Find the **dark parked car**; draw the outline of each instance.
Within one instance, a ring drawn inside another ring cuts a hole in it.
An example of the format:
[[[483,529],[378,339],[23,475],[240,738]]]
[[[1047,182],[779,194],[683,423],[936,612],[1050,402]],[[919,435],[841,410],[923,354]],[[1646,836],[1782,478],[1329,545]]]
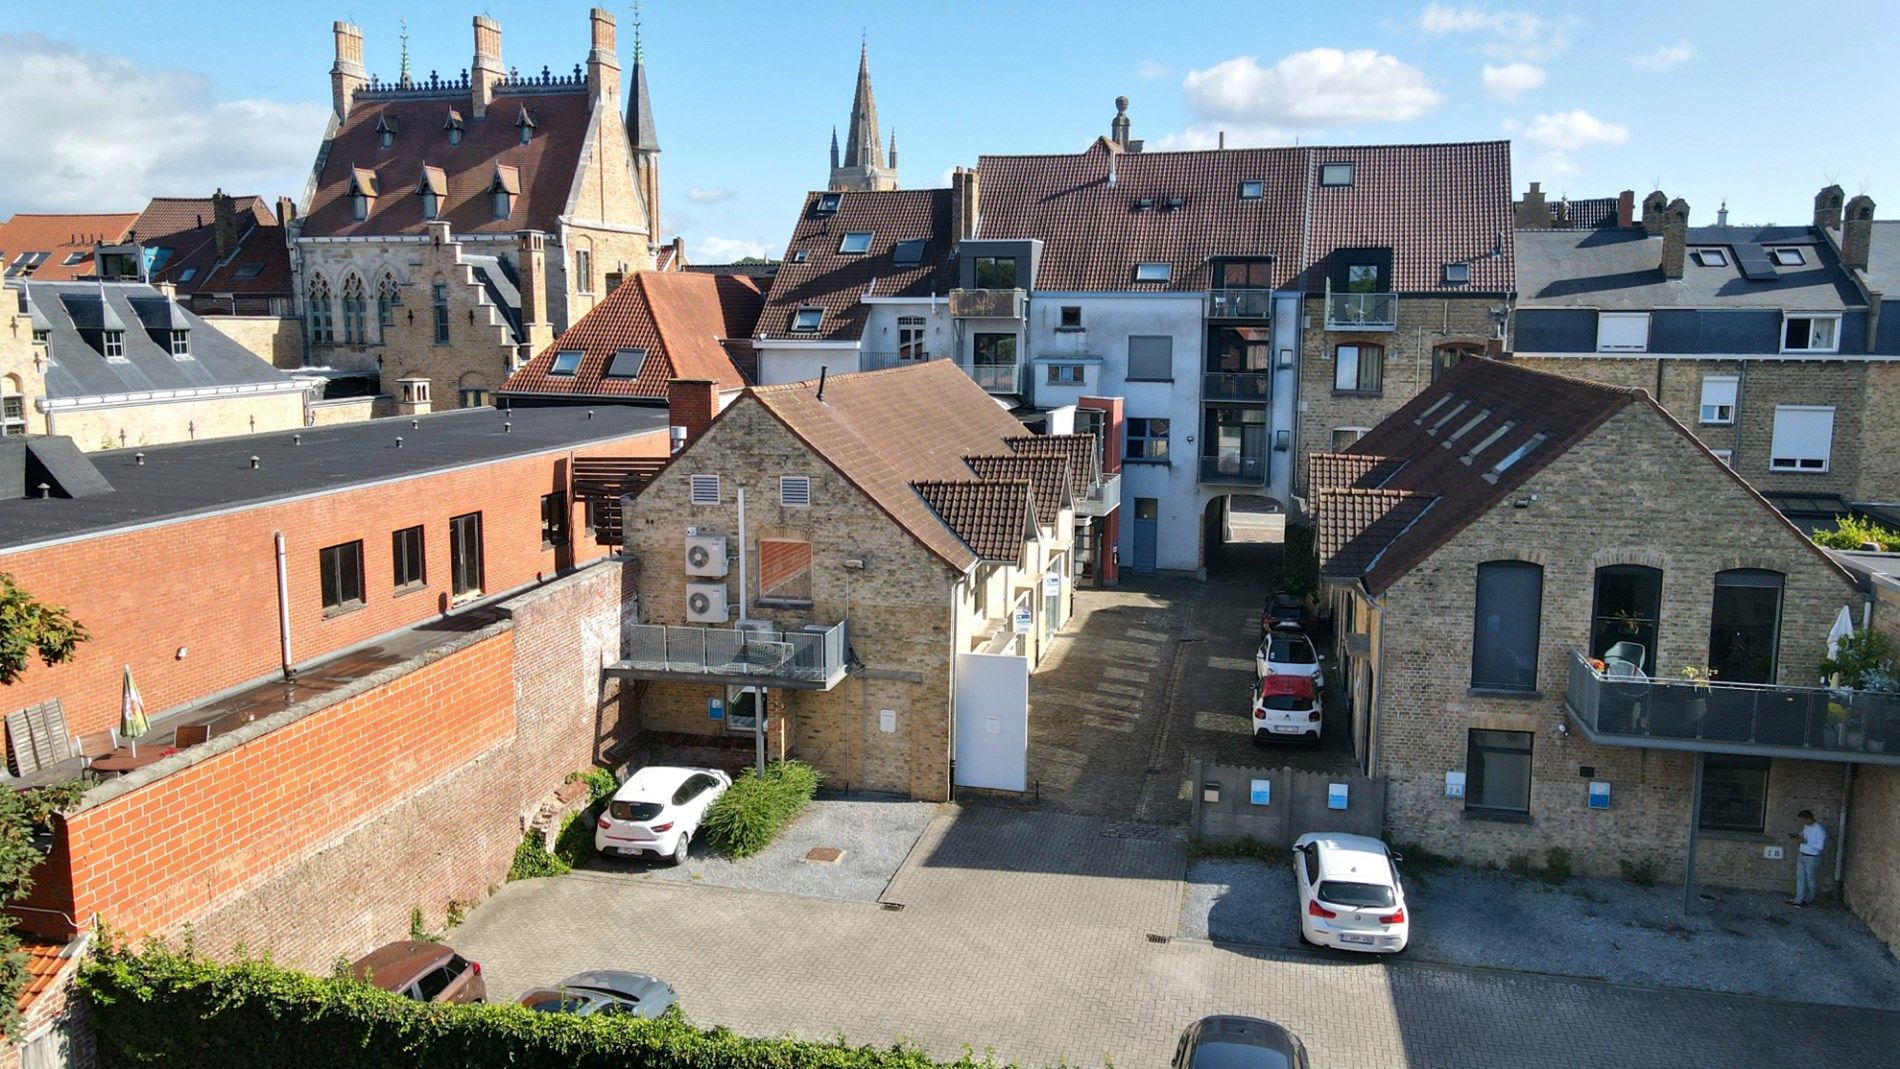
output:
[[[1171,1064],[1174,1069],[1310,1069],[1307,1055],[1300,1040],[1285,1028],[1268,1021],[1241,1016],[1219,1015],[1204,1018],[1192,1025],[1183,1033]]]
[[[467,960],[447,946],[431,942],[408,940],[388,944],[359,959],[351,967],[352,975],[373,985],[421,1002],[477,1003],[486,1001],[486,990],[480,964]]]
[[[1280,592],[1271,595],[1264,606],[1261,624],[1263,634],[1271,632],[1274,627],[1282,625],[1294,625],[1310,631],[1318,624],[1318,605],[1316,597]]]
[[[520,999],[522,1005],[541,1012],[573,1014],[579,1016],[602,1014],[652,1018],[661,1016],[676,1001],[676,993],[669,985],[649,975],[625,971],[599,970],[570,976],[555,987],[532,990]]]

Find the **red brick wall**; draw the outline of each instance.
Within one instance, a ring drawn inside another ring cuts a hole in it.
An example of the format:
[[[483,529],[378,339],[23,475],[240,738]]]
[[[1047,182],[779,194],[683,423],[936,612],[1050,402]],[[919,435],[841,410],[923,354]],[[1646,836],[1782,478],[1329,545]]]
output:
[[[582,509],[570,508],[570,546],[544,550],[541,540],[540,496],[566,487],[567,455],[529,457],[39,549],[0,555],[0,571],[10,572],[33,596],[68,608],[94,634],[69,664],[47,668],[35,662],[5,694],[7,711],[58,696],[74,733],[117,725],[121,698],[121,665],[130,664],[148,711],[154,713],[275,672],[281,663],[273,533],[285,533],[293,657],[298,664],[434,616],[450,604],[449,519],[476,510],[483,515],[484,589],[493,592],[510,589],[595,558],[604,552],[584,533]],[[365,606],[330,618],[321,609],[320,549],[360,538],[363,543]],[[393,592],[392,531],[422,524],[427,587],[400,594]],[[655,432],[576,450],[577,456],[662,456],[667,450],[666,434]]]

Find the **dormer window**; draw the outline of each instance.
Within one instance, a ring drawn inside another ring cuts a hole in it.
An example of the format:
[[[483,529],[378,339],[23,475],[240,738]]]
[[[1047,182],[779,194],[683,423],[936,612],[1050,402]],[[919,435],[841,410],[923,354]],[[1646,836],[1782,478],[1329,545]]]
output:
[[[451,146],[459,144],[462,139],[465,129],[465,124],[460,112],[452,109],[448,113],[443,128],[446,132],[448,142]]]
[[[386,149],[391,147],[396,135],[399,131],[399,120],[385,114],[379,118],[376,128],[380,147]]]
[[[352,210],[352,218],[356,221],[365,221],[371,209],[373,200],[377,195],[376,172],[362,168],[353,168],[350,190]]]
[[[102,354],[108,359],[124,359],[125,337],[123,330],[107,330],[102,332]]]
[[[821,308],[800,308],[795,311],[791,328],[793,332],[806,333],[816,332],[821,324],[823,311]]]
[[[1264,196],[1264,181],[1242,181],[1239,188],[1239,198],[1243,200],[1260,199]]]
[[[524,146],[531,142],[535,126],[535,121],[524,105],[520,109],[515,123],[519,133],[519,143]]]
[[[1320,170],[1320,186],[1325,187],[1352,187],[1354,177],[1354,165],[1350,162],[1323,163]]]
[[[843,235],[838,252],[848,254],[860,254],[866,252],[870,247],[873,237],[873,232],[849,232]]]
[[[421,210],[422,218],[426,220],[433,220],[437,218],[439,207],[439,197],[433,190],[424,190],[421,194]]]
[[[518,168],[506,165],[498,165],[490,187],[493,214],[496,219],[506,219],[511,216],[515,199],[519,192],[519,183]]]
[[[438,218],[442,199],[446,194],[446,178],[444,170],[439,167],[425,166],[416,190],[420,199],[422,219],[433,220]]]
[[[176,359],[187,359],[191,357],[189,345],[189,331],[184,329],[174,329],[169,332],[169,347],[171,355]]]
[[[814,210],[816,214],[825,215],[835,214],[839,209],[841,202],[841,193],[821,193]]]

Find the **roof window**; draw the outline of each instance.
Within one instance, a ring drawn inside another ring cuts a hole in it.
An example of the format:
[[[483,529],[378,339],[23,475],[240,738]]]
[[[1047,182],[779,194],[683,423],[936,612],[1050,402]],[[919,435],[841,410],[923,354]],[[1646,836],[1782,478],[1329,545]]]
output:
[[[1800,248],[1784,247],[1771,250],[1770,255],[1774,263],[1779,266],[1803,266],[1806,260]]]
[[[842,194],[834,192],[820,194],[814,209],[816,214],[825,215],[835,214],[839,210]]]
[[[1468,283],[1470,279],[1470,265],[1466,263],[1445,263],[1443,267],[1443,282],[1450,284],[1461,284]]]
[[[1508,420],[1490,432],[1461,457],[1461,461],[1467,465],[1472,464],[1475,457],[1511,431],[1518,425],[1519,420]]]
[[[1453,400],[1453,395],[1448,393],[1439,397],[1412,421],[1417,425],[1421,425],[1441,408]]]
[[[799,249],[794,252],[792,256],[793,263],[804,263],[808,261],[810,256],[810,250],[806,249]]]
[[[1469,400],[1461,403],[1437,419],[1427,430],[1428,435],[1434,435],[1449,422],[1467,409],[1470,404]]]
[[[616,351],[609,363],[604,374],[606,378],[632,379],[638,377],[644,366],[648,351],[643,348],[623,348]]]
[[[76,251],[68,254],[63,261],[63,266],[70,266],[78,264],[87,258],[90,254],[84,251]]]
[[[792,331],[805,333],[816,332],[821,324],[823,312],[823,308],[800,308],[795,311],[792,324]]]
[[[177,281],[186,283],[190,282],[195,278],[197,271],[196,266],[188,266],[180,270]],[[257,265],[260,269],[262,265]],[[240,273],[243,269],[244,268],[240,268]]]
[[[843,235],[838,250],[841,254],[860,254],[868,251],[874,236],[872,232],[848,232]]]
[[[1164,210],[1169,211],[1177,210],[1185,206],[1185,198],[1175,197],[1167,200],[1164,205]]]
[[[1501,474],[1546,443],[1552,435],[1547,432],[1539,432],[1500,459],[1483,477],[1494,484]]]
[[[927,243],[926,239],[909,239],[898,243],[893,247],[892,260],[895,265],[915,265],[921,262]]]
[[[1448,436],[1442,444],[1444,448],[1448,448],[1494,413],[1492,408],[1486,407],[1461,425]]]
[[[242,279],[252,279],[260,276],[264,265],[260,262],[246,262],[238,265],[234,272],[234,277]],[[195,268],[187,268],[181,274],[181,280],[189,280],[188,276],[195,272]]]
[[[1167,282],[1171,280],[1171,271],[1172,265],[1168,263],[1147,262],[1135,264],[1134,281],[1139,282]]]
[[[1322,163],[1320,170],[1320,186],[1325,187],[1352,187],[1354,180],[1354,164],[1349,162]]]
[[[1264,195],[1264,182],[1256,180],[1241,181],[1239,188],[1239,198],[1244,200],[1251,199],[1261,199]]]
[[[1697,249],[1693,255],[1696,262],[1702,267],[1725,267],[1729,265],[1728,255],[1724,249]]]
[[[442,128],[447,132],[448,141],[450,145],[457,145],[462,139],[465,129],[465,124],[462,116],[459,111],[451,109],[448,113]]]
[[[515,124],[519,131],[519,143],[525,146],[531,142],[536,124],[534,118],[523,104],[519,111]]]
[[[576,373],[583,356],[583,352],[578,350],[564,350],[556,353],[549,371],[550,375],[572,376]]]
[[[1153,198],[1141,198],[1134,201],[1132,206],[1134,211],[1139,212],[1148,210],[1153,207],[1154,203]]]

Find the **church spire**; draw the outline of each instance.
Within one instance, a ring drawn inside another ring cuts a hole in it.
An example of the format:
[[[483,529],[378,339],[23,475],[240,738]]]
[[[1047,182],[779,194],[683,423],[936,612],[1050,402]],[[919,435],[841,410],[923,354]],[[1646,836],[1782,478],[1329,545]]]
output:
[[[654,124],[652,105],[644,67],[644,54],[639,7],[637,3],[634,8],[634,32],[633,65],[626,109],[625,124],[632,147],[638,153],[660,151]]]
[[[894,126],[890,133],[888,153],[888,166],[891,171],[895,172],[898,167],[897,142]]]
[[[831,137],[830,150],[830,166],[835,171],[839,168],[840,162],[840,153],[837,129],[834,124]]]
[[[860,60],[850,120],[847,126],[844,151],[841,159],[836,155],[834,134],[834,154],[830,187],[835,190],[885,190],[897,188],[894,146],[887,166],[879,132],[876,103],[868,62],[868,38],[861,41]]]

